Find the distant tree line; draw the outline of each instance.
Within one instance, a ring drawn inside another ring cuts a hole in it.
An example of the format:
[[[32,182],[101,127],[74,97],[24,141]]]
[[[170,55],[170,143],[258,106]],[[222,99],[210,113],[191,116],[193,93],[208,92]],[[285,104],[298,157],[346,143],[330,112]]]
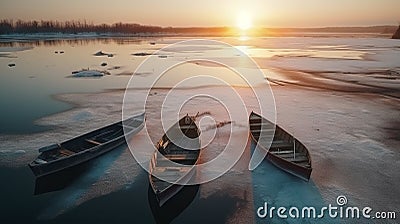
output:
[[[125,34],[146,33],[213,33],[215,32],[219,34],[227,32],[228,28],[221,27],[209,28],[178,28],[170,27],[150,26],[133,23],[115,23],[111,25],[107,24],[101,24],[97,25],[83,21],[77,21],[75,20],[62,22],[45,20],[38,21],[34,20],[33,21],[13,20],[4,19],[0,21],[0,34],[8,34],[17,33],[21,34],[32,33],[66,33],[70,34],[94,32],[95,33],[121,33]]]
[[[16,21],[4,19],[0,21],[0,34],[21,33],[83,33],[87,32],[106,33],[147,33],[162,32],[162,28],[157,26],[145,26],[138,24],[130,24],[116,23],[111,25],[105,24],[95,25],[92,23],[88,23],[85,21],[64,21],[66,22],[44,20],[38,21],[26,21],[18,20]]]

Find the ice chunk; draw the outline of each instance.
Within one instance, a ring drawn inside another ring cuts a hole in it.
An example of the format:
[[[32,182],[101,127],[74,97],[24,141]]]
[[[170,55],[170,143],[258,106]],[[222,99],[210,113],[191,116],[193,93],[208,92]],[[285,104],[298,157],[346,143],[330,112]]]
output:
[[[106,71],[94,70],[86,69],[82,69],[84,70],[76,71],[72,72],[73,75],[70,77],[101,77],[105,75],[110,75],[110,73]]]
[[[111,53],[105,53],[101,51],[99,51],[95,53],[92,55],[97,56],[103,56],[111,57],[115,56]]]

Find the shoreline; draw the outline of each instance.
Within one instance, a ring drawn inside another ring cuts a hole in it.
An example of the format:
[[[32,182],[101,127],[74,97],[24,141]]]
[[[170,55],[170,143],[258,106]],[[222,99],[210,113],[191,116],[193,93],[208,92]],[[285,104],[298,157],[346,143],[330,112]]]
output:
[[[240,39],[242,36],[233,35],[231,36],[227,35],[209,34],[172,34],[164,35],[166,34],[158,35],[150,34],[128,35],[104,35],[100,34],[92,35],[58,34],[50,33],[52,34],[36,35],[37,34],[26,35],[22,34],[18,35],[0,35],[0,46],[4,45],[6,47],[16,44],[21,44],[25,46],[30,44],[35,46],[45,44],[47,43],[52,44],[55,42],[65,42],[97,41],[103,41],[105,40],[120,41],[132,39],[137,39],[150,42],[165,38],[172,38],[185,39],[189,38],[196,39],[209,39],[232,38]],[[277,35],[275,34],[271,35],[255,36],[252,38],[326,38],[342,38],[363,39],[367,38],[378,39],[383,39],[390,40],[392,35],[391,34],[373,33],[339,33],[309,32],[301,33],[291,32]]]

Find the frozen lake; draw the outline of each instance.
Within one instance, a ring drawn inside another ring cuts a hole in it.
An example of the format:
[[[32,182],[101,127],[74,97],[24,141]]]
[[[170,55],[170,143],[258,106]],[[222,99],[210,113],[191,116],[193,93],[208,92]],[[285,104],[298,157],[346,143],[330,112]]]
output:
[[[293,134],[309,148],[314,163],[310,182],[303,182],[279,170],[265,160],[253,173],[247,169],[252,150],[250,140],[239,162],[223,176],[198,188],[189,188],[186,193],[193,196],[192,202],[182,211],[174,211],[178,217],[164,217],[166,212],[154,211],[148,189],[147,174],[134,159],[125,146],[91,162],[64,190],[33,197],[34,179],[26,164],[35,158],[39,147],[64,140],[121,119],[123,93],[132,74],[145,84],[157,68],[147,68],[135,73],[136,68],[151,54],[168,45],[188,38],[116,38],[92,40],[4,41],[0,43],[0,100],[2,107],[0,122],[0,175],[8,183],[0,188],[1,196],[7,200],[1,203],[1,210],[7,215],[0,220],[34,222],[31,220],[64,223],[83,218],[105,223],[118,217],[124,222],[141,217],[143,222],[166,221],[172,219],[177,223],[200,223],[216,221],[228,223],[267,222],[256,216],[256,210],[266,202],[276,206],[322,206],[336,203],[336,196],[345,195],[352,206],[370,206],[376,211],[398,211],[399,200],[400,136],[399,124],[400,110],[400,41],[376,38],[219,38],[252,57],[263,71],[265,77],[252,80],[260,84],[257,88],[267,88],[265,80],[269,80],[275,98],[277,123]],[[205,74],[216,77],[234,77],[233,72],[219,65],[202,62],[192,62],[183,64],[167,72],[164,79],[151,91],[146,107],[148,128],[153,141],[157,141],[164,132],[157,125],[161,105],[173,83],[196,74]],[[199,99],[191,102],[190,107],[182,108],[181,114],[210,113],[217,122],[232,121],[232,123],[216,129],[205,123],[202,128],[205,134],[215,131],[217,138],[206,149],[202,159],[211,160],[223,150],[232,126],[238,127],[236,134],[247,135],[247,130],[241,128],[248,120],[232,120],[217,102]],[[242,55],[228,53],[214,46],[192,45],[158,52],[157,59],[161,64],[193,57],[217,58],[227,63],[233,63],[244,69],[249,69],[249,64],[241,60]],[[226,87],[214,86],[212,82],[192,83],[177,91],[181,98],[195,91],[226,94]],[[247,110],[255,109],[257,104],[250,90],[241,81],[232,78],[231,83],[246,103]],[[73,77],[72,72],[82,69],[99,70],[105,76],[89,77]],[[27,215],[21,218],[16,212],[22,206]],[[277,218],[268,221],[279,224],[283,221]],[[211,214],[216,219],[211,219],[203,214]],[[146,93],[138,90],[138,97]],[[288,218],[287,223],[297,222]],[[166,107],[172,114],[174,109]]]

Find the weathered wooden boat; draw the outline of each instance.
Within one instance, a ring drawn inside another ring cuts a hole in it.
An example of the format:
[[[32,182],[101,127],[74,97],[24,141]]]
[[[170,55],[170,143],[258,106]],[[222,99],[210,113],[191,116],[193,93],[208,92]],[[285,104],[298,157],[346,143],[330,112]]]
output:
[[[141,112],[141,114],[131,117],[123,121],[118,122],[71,139],[64,142],[44,147],[39,149],[39,156],[32,162],[29,165],[36,177],[52,174],[77,165],[85,162],[103,154],[125,143],[125,134],[128,138],[140,131],[143,127],[145,114]]]
[[[304,180],[308,181],[312,171],[312,167],[311,158],[308,149],[299,141],[286,131],[258,114],[252,112],[249,117],[250,134],[252,139],[257,145],[265,150],[268,150],[267,159],[276,166],[281,169]]]
[[[160,206],[164,204],[182,189],[196,173],[195,165],[197,164],[200,154],[200,131],[195,123],[194,119],[187,115],[170,127],[157,144],[155,152],[152,157],[150,164],[149,181],[152,189]]]

